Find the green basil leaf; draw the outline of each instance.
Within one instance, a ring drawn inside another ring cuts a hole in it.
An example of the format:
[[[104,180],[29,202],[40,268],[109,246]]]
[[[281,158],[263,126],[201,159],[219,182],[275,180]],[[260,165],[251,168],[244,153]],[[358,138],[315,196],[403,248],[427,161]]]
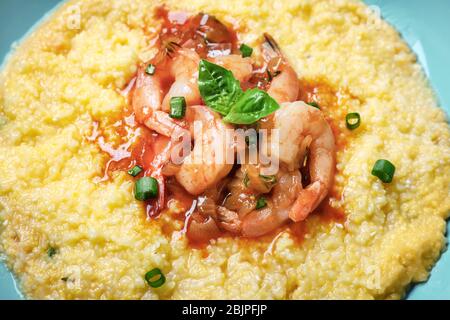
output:
[[[212,63],[205,60],[201,60],[199,66],[199,74],[198,85],[201,96],[206,105],[215,111],[223,115],[227,115],[232,107],[242,94],[243,92],[237,79],[233,76],[232,72],[218,65]]]
[[[250,89],[245,92],[239,99],[232,108],[226,117],[224,117],[224,121],[231,123],[238,124],[251,124],[269,115],[275,111],[280,108],[279,104],[271,97],[266,92],[259,89]]]

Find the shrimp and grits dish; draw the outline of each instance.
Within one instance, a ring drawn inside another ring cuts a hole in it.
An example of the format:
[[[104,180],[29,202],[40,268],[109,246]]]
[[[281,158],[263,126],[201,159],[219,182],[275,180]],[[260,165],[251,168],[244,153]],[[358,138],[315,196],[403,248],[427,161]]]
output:
[[[413,283],[424,282],[446,245],[445,230],[450,207],[450,129],[415,55],[396,31],[359,0],[229,1],[71,0],[60,7],[17,48],[0,74],[0,251],[25,297],[35,299],[401,299]],[[74,11],[79,13],[79,27],[68,27]]]

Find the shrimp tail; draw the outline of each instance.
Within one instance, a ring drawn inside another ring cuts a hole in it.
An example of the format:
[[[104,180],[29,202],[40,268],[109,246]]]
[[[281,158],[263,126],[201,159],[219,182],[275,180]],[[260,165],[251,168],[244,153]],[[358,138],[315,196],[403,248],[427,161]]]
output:
[[[324,184],[319,181],[317,181],[312,184],[306,188],[301,190],[298,197],[291,208],[289,214],[289,218],[295,222],[304,221],[312,211],[316,209],[318,205],[323,199],[326,194],[326,188]]]

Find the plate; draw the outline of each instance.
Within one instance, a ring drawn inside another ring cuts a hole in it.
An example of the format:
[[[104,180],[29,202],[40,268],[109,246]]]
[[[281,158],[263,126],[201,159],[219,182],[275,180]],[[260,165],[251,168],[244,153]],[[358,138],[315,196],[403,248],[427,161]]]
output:
[[[450,86],[447,78],[450,73],[450,66],[447,55],[450,50],[450,42],[446,40],[448,36],[445,32],[450,30],[450,2],[446,0],[433,0],[429,1],[415,0],[406,1],[402,0],[366,0],[373,10],[382,15],[382,17],[395,26],[416,54],[438,97],[441,106],[450,114]],[[24,36],[44,19],[44,15],[60,4],[62,0],[41,0],[37,1],[21,0],[0,0],[0,59],[6,57],[13,43]],[[407,295],[407,299],[450,299],[450,273],[446,272],[450,267],[450,252],[445,252],[433,269],[428,281],[414,286]],[[0,262],[0,299],[19,299],[23,298],[17,289],[12,274]],[[447,233],[449,233],[449,224],[447,224]]]

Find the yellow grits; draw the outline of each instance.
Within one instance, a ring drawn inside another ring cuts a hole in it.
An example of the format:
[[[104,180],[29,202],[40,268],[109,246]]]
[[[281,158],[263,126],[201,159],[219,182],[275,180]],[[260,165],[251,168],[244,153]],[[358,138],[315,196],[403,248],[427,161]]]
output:
[[[176,232],[170,237],[162,233],[158,224],[146,220],[141,205],[132,197],[133,180],[124,172],[116,173],[111,181],[99,183],[94,179],[102,174],[106,155],[85,138],[90,135],[94,118],[107,125],[115,121],[127,102],[118,92],[136,72],[137,65],[149,55],[147,34],[156,26],[151,14],[159,1],[143,0],[94,0],[90,1],[69,1],[19,47],[0,76],[0,250],[19,279],[22,291],[28,298],[169,299],[228,299],[401,298],[410,282],[426,281],[430,269],[444,248],[445,219],[450,211],[450,136],[448,124],[413,54],[394,29],[374,15],[362,2],[350,0],[328,1],[195,0],[185,1],[166,1],[169,10],[209,13],[238,26],[240,40],[255,47],[263,32],[268,32],[277,40],[302,78],[309,80],[324,78],[337,90],[343,113],[354,111],[361,113],[362,126],[349,134],[347,147],[338,154],[338,174],[335,180],[344,197],[341,205],[347,215],[344,223],[322,223],[316,215],[308,219],[306,239],[299,244],[286,232],[271,243],[244,245],[242,240],[228,238],[216,240],[207,247],[208,255],[189,247],[184,236]],[[397,169],[393,183],[384,184],[370,174],[373,164],[380,158],[392,161]],[[149,288],[144,279],[145,273],[155,267],[161,268],[168,278],[166,284],[158,289]],[[81,17],[80,29],[69,29],[73,5],[79,6]],[[58,249],[53,258],[48,255],[49,246]]]

